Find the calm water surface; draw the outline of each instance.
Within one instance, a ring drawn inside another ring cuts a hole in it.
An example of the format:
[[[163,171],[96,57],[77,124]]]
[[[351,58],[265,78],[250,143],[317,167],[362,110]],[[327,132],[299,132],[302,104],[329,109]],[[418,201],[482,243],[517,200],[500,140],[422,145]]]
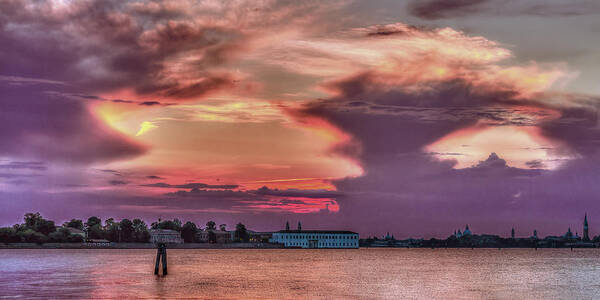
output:
[[[222,299],[275,298],[296,299],[600,299],[600,249],[543,249],[535,251],[530,249],[381,249],[339,250],[192,250],[168,249],[169,276],[153,276],[154,250],[58,250],[0,250],[0,298],[189,298]]]

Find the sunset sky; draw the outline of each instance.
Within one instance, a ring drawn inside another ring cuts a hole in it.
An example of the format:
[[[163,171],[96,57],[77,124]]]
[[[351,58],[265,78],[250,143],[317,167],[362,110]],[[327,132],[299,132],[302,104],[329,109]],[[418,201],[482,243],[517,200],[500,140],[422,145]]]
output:
[[[142,217],[147,221],[176,218],[204,225],[209,219],[232,227],[239,221],[256,231],[281,230],[287,219],[308,229],[346,229],[369,235],[444,237],[468,223],[473,231],[508,235],[514,225],[517,235],[529,237],[536,228],[540,235],[563,234],[569,226],[580,233],[584,213],[588,213],[591,235],[600,235],[600,37],[600,1],[531,0],[527,1],[458,0],[362,1],[178,0],[166,1],[81,0],[0,0],[0,204],[0,226],[20,222],[24,213],[35,211],[60,223],[73,217]]]

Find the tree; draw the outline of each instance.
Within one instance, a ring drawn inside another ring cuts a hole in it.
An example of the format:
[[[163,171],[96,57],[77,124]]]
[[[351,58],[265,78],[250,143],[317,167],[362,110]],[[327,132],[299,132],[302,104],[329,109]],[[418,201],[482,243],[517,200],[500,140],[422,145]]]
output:
[[[168,229],[177,231],[181,231],[181,221],[177,220],[179,219],[172,220],[174,221],[168,220],[162,221],[158,223],[153,223],[152,226],[153,229]]]
[[[68,242],[71,234],[68,229],[64,228],[60,228],[58,231],[50,233],[48,236],[50,242],[56,242],[60,243],[64,242]]]
[[[4,228],[0,228],[0,243],[8,243],[19,242],[19,238],[16,233],[17,233],[15,229],[11,227],[2,227]]]
[[[249,235],[246,228],[244,224],[240,223],[239,222],[236,226],[235,235],[236,241],[240,242],[248,242],[249,240]]]
[[[64,223],[63,226],[68,227],[75,228],[81,230],[85,229],[84,228],[84,225],[82,220],[76,219],[72,219],[69,221]]]
[[[87,229],[87,234],[88,238],[93,239],[103,239],[105,234],[105,233],[100,224],[95,224]]]
[[[226,224],[220,224],[219,226],[219,230],[222,231],[226,231]]]
[[[47,236],[39,232],[37,232],[32,229],[26,229],[26,230],[18,232],[17,234],[22,242],[38,243],[40,244],[45,242],[49,239],[48,238]]]
[[[179,219],[175,218],[173,221],[173,223],[176,227],[180,229],[182,227],[182,223]]]
[[[39,212],[35,213],[26,213],[24,217],[25,224],[27,228],[34,230],[37,225],[42,219],[42,218]]]
[[[120,242],[120,232],[119,223],[115,222],[113,218],[110,218],[105,221],[104,232],[106,233],[104,234],[106,239],[112,242]]]
[[[212,230],[208,230],[208,242],[211,243],[215,243],[217,242],[217,238],[216,233]]]
[[[181,230],[181,236],[184,240],[184,242],[189,243],[194,242],[197,231],[198,230],[196,224],[190,221],[187,221],[183,226]]]
[[[150,238],[150,236],[146,223],[142,220],[137,218],[133,220],[134,236],[134,240],[137,242],[148,242]]]
[[[135,228],[134,230],[133,222],[128,219],[122,219],[120,223],[119,222],[120,228],[121,238],[120,240],[124,242],[133,242],[134,240],[134,236]]]
[[[215,230],[216,228],[216,223],[213,221],[208,221],[206,224],[206,230]]]
[[[85,229],[87,230],[87,234],[88,238],[95,239],[100,239],[104,238],[104,231],[101,224],[101,219],[95,216],[93,216],[88,218],[87,222],[85,224]]]
[[[95,216],[92,216],[91,218],[90,216],[85,224],[86,227],[91,227],[95,225],[101,225],[101,219]]]
[[[52,232],[54,232],[56,231],[56,227],[54,221],[53,221],[42,219],[38,225],[36,229],[36,231],[45,235],[47,235]]]
[[[47,235],[52,232],[56,231],[56,229],[54,221],[47,220],[42,217],[39,212],[37,213],[28,213],[24,215],[25,227],[28,229]]]

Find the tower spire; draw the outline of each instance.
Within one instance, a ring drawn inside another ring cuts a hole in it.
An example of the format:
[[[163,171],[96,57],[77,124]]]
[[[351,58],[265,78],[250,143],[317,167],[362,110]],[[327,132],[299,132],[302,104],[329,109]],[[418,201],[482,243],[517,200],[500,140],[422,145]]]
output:
[[[587,214],[586,212],[584,216],[583,233],[583,239],[584,241],[588,241],[590,240],[589,235],[589,228],[587,218]]]

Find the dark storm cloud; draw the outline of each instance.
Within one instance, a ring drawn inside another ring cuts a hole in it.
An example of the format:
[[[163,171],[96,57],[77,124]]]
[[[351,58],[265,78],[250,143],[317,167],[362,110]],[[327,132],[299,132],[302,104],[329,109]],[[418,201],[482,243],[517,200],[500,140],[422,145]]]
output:
[[[112,102],[117,103],[128,103],[126,104],[134,103],[134,101],[128,100],[118,99],[115,99],[111,100]]]
[[[542,125],[542,129],[545,135],[554,138],[562,140],[566,142],[579,153],[586,156],[596,154],[600,145],[600,122],[599,118],[600,98],[596,100],[595,107],[585,107],[565,108],[561,110],[562,116],[557,120],[553,122],[548,122]]]
[[[2,123],[0,127],[0,136],[2,140],[11,142],[0,143],[0,155],[16,158],[46,161],[58,161],[76,164],[98,162],[134,157],[145,152],[147,148],[130,140],[97,120],[82,102],[68,98],[52,97],[33,88],[0,87],[0,92],[3,96],[0,100],[0,119]]]
[[[9,85],[18,86],[28,85],[41,84],[60,85],[64,85],[65,83],[63,82],[45,79],[39,78],[30,78],[15,76],[4,76],[0,75],[0,81],[4,81],[5,82]]]
[[[337,191],[321,190],[311,190],[289,189],[282,190],[276,189],[269,189],[266,185],[254,191],[248,191],[251,193],[259,195],[265,195],[287,197],[295,197],[318,198],[335,198],[342,197],[343,193]]]
[[[128,182],[120,180],[110,180],[109,183],[111,185],[117,186],[118,185],[124,185],[128,184]]]
[[[480,11],[478,7],[483,3],[490,1],[488,0],[419,0],[417,1],[412,1],[409,5],[409,11],[414,15],[426,19],[438,19],[446,17],[449,15],[464,15]]]
[[[151,179],[164,179],[164,178],[159,176],[153,175],[148,175],[150,176],[146,176],[146,178]]]
[[[212,75],[212,76],[199,81],[192,84],[184,85],[180,84],[176,84],[169,86],[164,86],[164,92],[161,94],[167,97],[180,98],[187,98],[201,96],[211,91],[220,89],[224,88],[233,87],[234,78],[230,76],[216,75]]]
[[[276,189],[271,189],[265,186],[261,188],[256,190],[241,191],[223,190],[217,190],[203,189],[195,187],[188,191],[181,190],[176,192],[167,193],[166,196],[185,197],[194,197],[199,196],[203,197],[224,198],[231,198],[231,197],[250,200],[256,200],[265,201],[262,197],[269,196],[273,196],[280,198],[294,198],[294,201],[299,201],[304,204],[306,201],[295,199],[298,198],[325,199],[332,198],[339,198],[343,197],[343,193],[337,191],[323,190],[311,190],[289,189],[282,190]],[[280,201],[276,201],[269,204],[276,206],[284,204],[290,204],[291,202]],[[291,201],[290,199],[286,201]]]
[[[25,174],[7,173],[0,173],[0,178],[17,178],[26,177],[24,178],[31,177],[39,177],[42,175],[36,174]]]
[[[501,233],[501,226],[509,227],[519,224],[529,231],[543,225],[545,230],[558,232],[569,225],[569,221],[586,211],[600,214],[600,206],[592,200],[600,197],[600,189],[591,183],[600,180],[600,171],[592,167],[599,162],[600,133],[598,119],[598,98],[573,95],[559,95],[560,101],[547,101],[549,95],[533,95],[529,98],[516,100],[517,93],[510,90],[481,89],[459,80],[429,84],[424,91],[417,92],[405,91],[402,86],[381,86],[370,73],[362,73],[342,81],[331,83],[328,87],[338,92],[339,96],[309,104],[302,110],[291,114],[298,119],[308,116],[324,118],[353,137],[353,142],[359,143],[361,151],[345,152],[360,161],[365,173],[362,177],[339,179],[333,183],[345,196],[338,201],[340,206],[339,221],[363,219],[365,215],[377,216],[363,224],[374,232],[384,232],[396,229],[397,236],[405,236],[410,232],[443,237],[450,234],[453,228],[463,227],[464,223],[477,224],[479,232]],[[579,154],[556,170],[543,170],[538,162],[529,162],[527,169],[513,167],[495,153],[491,153],[488,158],[468,168],[454,170],[455,160],[440,161],[424,151],[424,147],[456,130],[482,123],[492,126],[538,126],[544,136],[563,143],[545,150],[558,154]]]
[[[231,82],[225,74],[212,74],[206,68],[228,61],[232,54],[242,47],[245,37],[235,29],[225,26],[210,26],[191,21],[182,11],[156,15],[151,19],[138,15],[140,6],[135,7],[135,2],[98,0],[71,2],[69,8],[61,11],[44,2],[20,1],[3,2],[0,12],[0,38],[3,42],[3,54],[0,59],[4,75],[13,82],[67,83],[89,91],[101,91],[132,86],[140,94],[154,94],[179,98],[195,97],[227,86]],[[194,77],[203,79],[186,85],[179,83],[179,74],[168,73],[168,60],[191,51],[203,51],[204,55],[192,62],[196,65]],[[18,80],[23,77],[42,78],[53,78],[52,81],[31,80],[27,81]]]
[[[527,161],[525,164],[529,167],[533,169],[540,169],[545,167],[545,166],[542,160],[530,160],[532,161]]]
[[[408,9],[411,14],[420,18],[432,20],[467,16],[472,15],[490,15],[511,16],[524,15],[547,16],[574,16],[594,14],[600,14],[600,4],[596,1],[584,0],[570,1],[568,2],[555,0],[513,1],[471,0],[413,0],[408,5]]]
[[[536,176],[541,175],[543,171],[539,170],[531,170],[512,167],[508,166],[505,160],[501,158],[495,153],[491,153],[487,159],[471,167],[451,171],[460,176],[466,176],[477,177],[494,175],[495,176],[504,176],[508,178],[523,176]]]
[[[150,106],[159,105],[162,103],[155,101],[147,101],[139,103],[139,105],[146,106]]]
[[[234,189],[240,187],[237,185],[213,185],[202,183],[189,183],[185,184],[173,185],[160,182],[162,183],[157,183],[142,185],[143,186],[149,187],[166,188],[172,188],[195,189],[204,188],[213,189]]]
[[[47,169],[47,168],[44,163],[44,162],[33,161],[25,162],[16,161],[13,161],[3,164],[0,163],[0,169],[25,169],[39,171],[43,171]]]

